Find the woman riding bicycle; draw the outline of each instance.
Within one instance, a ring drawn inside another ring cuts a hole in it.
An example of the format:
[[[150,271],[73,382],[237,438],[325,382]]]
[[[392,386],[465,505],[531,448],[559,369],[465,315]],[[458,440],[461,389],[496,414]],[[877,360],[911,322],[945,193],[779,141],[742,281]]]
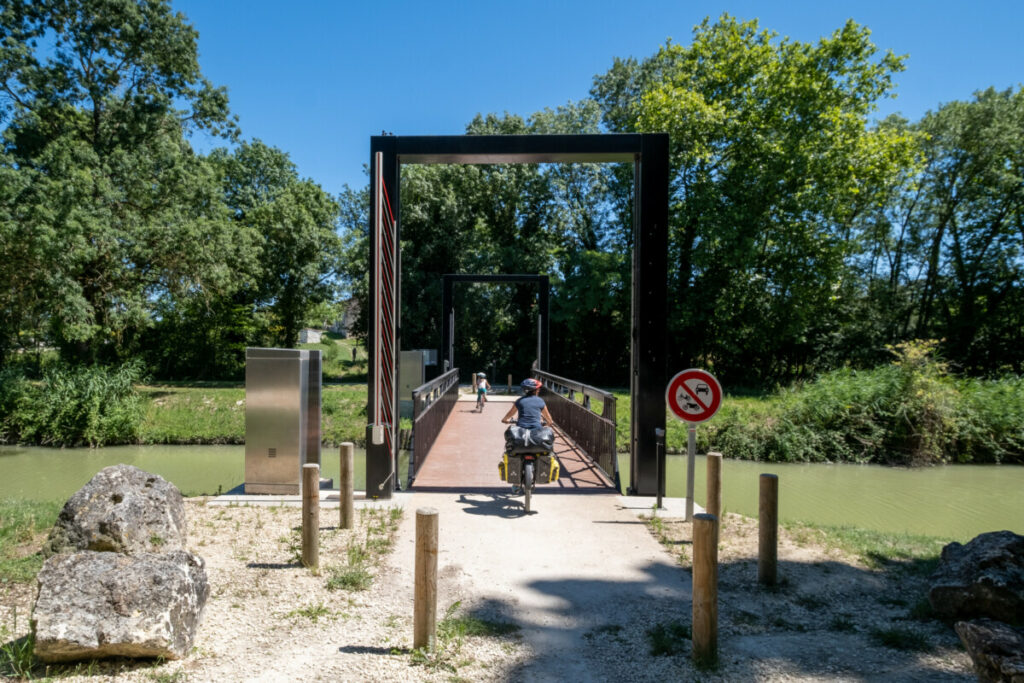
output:
[[[509,424],[514,422],[520,427],[526,429],[533,429],[553,424],[553,420],[543,399],[538,396],[541,386],[540,382],[529,377],[520,384],[524,390],[524,396],[516,400],[513,406],[502,419],[503,423]],[[517,413],[519,418],[514,419]]]

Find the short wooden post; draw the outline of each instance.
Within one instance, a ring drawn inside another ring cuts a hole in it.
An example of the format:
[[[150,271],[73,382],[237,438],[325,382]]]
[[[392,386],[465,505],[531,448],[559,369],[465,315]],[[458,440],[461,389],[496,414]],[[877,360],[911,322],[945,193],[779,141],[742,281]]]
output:
[[[718,519],[713,515],[702,513],[694,515],[693,536],[694,557],[692,575],[693,592],[692,597],[692,655],[695,662],[702,665],[713,664],[717,659],[718,612],[717,593],[718,561]]]
[[[759,489],[759,550],[758,577],[759,583],[770,586],[775,584],[777,580],[778,505],[778,476],[773,474],[761,474]]]
[[[339,475],[340,509],[339,528],[344,529],[352,529],[354,522],[354,505],[353,501],[354,495],[353,489],[354,485],[354,444],[350,442],[345,442],[340,445],[340,471]]]
[[[713,515],[717,518],[721,518],[721,468],[722,454],[718,452],[708,452],[706,459],[707,490],[706,499],[707,503],[706,508],[707,513]]]
[[[434,508],[425,507],[417,509],[414,602],[414,630],[413,649],[426,648],[433,652],[436,644],[437,561],[438,551],[438,511]]]
[[[319,554],[318,542],[319,538],[319,480],[320,466],[314,462],[303,465],[302,474],[302,564],[306,567],[313,568],[318,567],[319,562],[318,558]]]

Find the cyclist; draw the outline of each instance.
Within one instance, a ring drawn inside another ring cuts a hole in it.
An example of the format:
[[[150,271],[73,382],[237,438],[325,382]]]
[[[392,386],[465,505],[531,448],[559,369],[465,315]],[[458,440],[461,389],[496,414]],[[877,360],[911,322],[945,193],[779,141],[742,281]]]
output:
[[[502,419],[503,423],[509,424],[514,423],[525,429],[533,429],[553,424],[553,420],[543,399],[538,396],[541,386],[538,380],[531,378],[527,378],[521,384],[524,390],[524,396],[516,400],[513,406]]]
[[[491,386],[487,380],[485,373],[479,372],[476,376],[477,406],[477,411],[482,412],[483,408],[483,404],[487,402],[486,394],[491,388]]]
[[[528,378],[520,382],[525,394],[518,399],[502,419],[502,423],[515,424],[521,428],[531,430],[553,424],[553,420],[543,399],[538,396],[542,383],[532,378]],[[523,493],[521,485],[513,485],[512,495],[519,495]]]

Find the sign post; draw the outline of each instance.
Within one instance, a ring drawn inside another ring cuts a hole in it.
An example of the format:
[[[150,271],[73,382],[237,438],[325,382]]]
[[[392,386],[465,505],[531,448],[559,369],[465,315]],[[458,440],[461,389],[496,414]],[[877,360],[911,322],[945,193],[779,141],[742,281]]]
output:
[[[708,420],[717,412],[721,405],[722,391],[720,384],[710,373],[699,369],[689,369],[678,373],[670,380],[666,392],[666,401],[670,410],[677,419],[688,423],[688,448],[686,506],[686,521],[693,521],[696,443],[696,423]]]

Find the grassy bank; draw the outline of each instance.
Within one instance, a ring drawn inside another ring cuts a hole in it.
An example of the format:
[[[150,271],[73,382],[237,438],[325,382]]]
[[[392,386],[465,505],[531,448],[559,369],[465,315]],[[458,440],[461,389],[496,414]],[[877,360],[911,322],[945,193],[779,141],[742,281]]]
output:
[[[138,440],[144,444],[245,443],[245,390],[243,385],[229,386],[143,386],[138,389],[143,397],[143,417]],[[334,445],[347,441],[362,443],[365,439],[366,384],[324,385],[321,396],[322,431],[324,443]]]

